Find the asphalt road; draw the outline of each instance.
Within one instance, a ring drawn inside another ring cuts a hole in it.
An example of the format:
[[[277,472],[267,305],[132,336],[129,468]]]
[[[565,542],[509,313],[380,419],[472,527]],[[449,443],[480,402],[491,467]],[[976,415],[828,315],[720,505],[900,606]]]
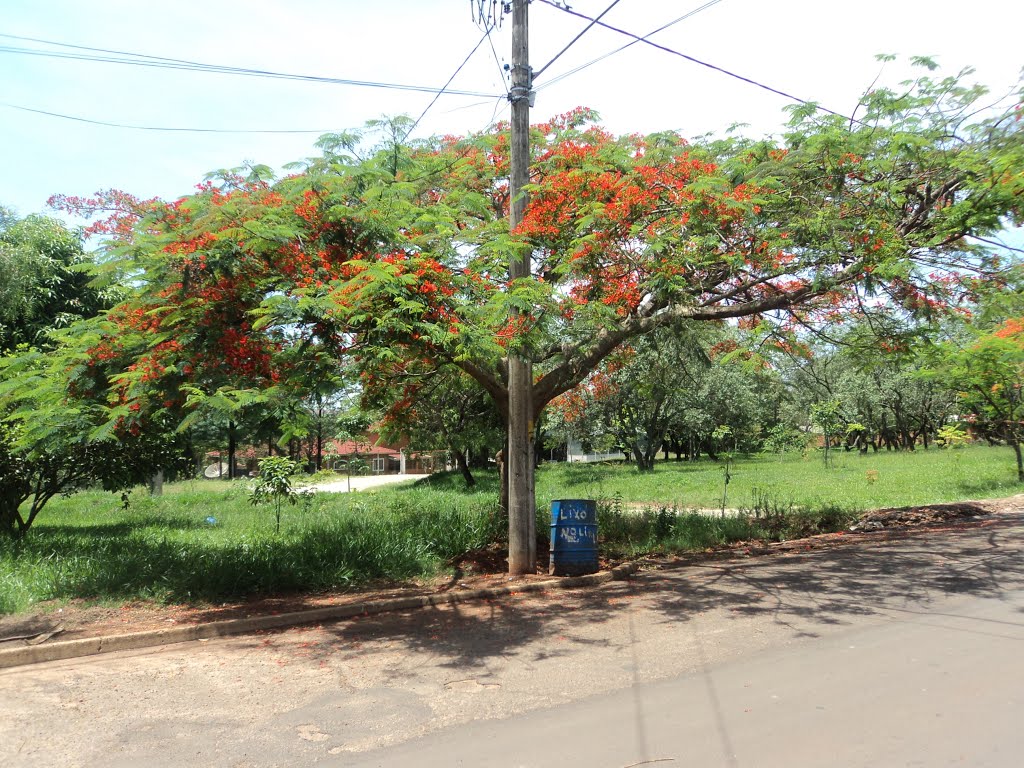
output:
[[[1024,516],[1009,514],[981,527],[911,536],[895,541],[654,571],[606,587],[380,616],[285,632],[0,671],[0,766],[307,766],[701,766],[1020,766],[1024,743]]]

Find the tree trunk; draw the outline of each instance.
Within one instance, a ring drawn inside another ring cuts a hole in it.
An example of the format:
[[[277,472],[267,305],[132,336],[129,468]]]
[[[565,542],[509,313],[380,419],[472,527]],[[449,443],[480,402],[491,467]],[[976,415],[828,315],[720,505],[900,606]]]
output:
[[[507,436],[503,447],[496,457],[496,462],[499,473],[500,490],[500,508],[507,521],[509,510],[509,478],[506,458],[508,455],[508,441]]]
[[[1024,483],[1024,457],[1022,457],[1022,452],[1020,444],[1018,441],[1014,440],[1012,443],[1015,453],[1017,466],[1018,482]]]
[[[233,421],[230,421],[228,427],[228,477],[230,481],[236,478],[235,466],[235,456],[237,448],[235,429],[235,425]]]
[[[7,451],[5,445],[0,445],[0,462],[13,470],[5,475],[0,475],[0,535],[6,535],[12,538],[16,538],[20,535],[21,519],[19,512],[20,505],[31,495],[32,485],[24,474],[17,473],[19,461],[12,452]]]
[[[454,450],[453,448],[452,453],[456,460],[457,466],[463,477],[467,488],[472,488],[477,484],[472,474],[464,451]]]
[[[652,446],[646,453],[646,459],[647,469],[644,471],[654,472],[655,466],[658,448]]]
[[[321,418],[318,422],[316,436],[316,446],[315,469],[318,473],[322,470],[323,458],[323,427],[322,414]]]
[[[162,495],[164,479],[164,473],[162,469],[157,471],[150,477],[149,486],[149,490],[150,496],[158,497]]]
[[[16,497],[14,498],[0,498],[0,533],[10,538],[19,538],[23,532],[21,529],[21,520],[18,510],[21,501]]]
[[[641,472],[645,472],[650,470],[645,452],[640,449],[639,444],[634,444],[632,447],[632,453],[635,459],[638,471]]]
[[[902,440],[905,450],[911,451],[915,451],[915,439],[908,430],[904,429],[902,432]]]
[[[472,469],[477,469],[486,470],[489,466],[489,451],[487,446],[478,447],[467,458],[469,465]]]

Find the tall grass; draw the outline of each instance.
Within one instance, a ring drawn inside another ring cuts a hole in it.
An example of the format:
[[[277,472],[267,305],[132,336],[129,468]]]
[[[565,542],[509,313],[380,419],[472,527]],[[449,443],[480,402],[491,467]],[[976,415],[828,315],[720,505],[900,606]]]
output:
[[[136,491],[127,510],[114,495],[91,491],[51,502],[27,537],[19,542],[0,539],[0,613],[20,611],[40,601],[79,598],[106,600],[213,601],[273,593],[339,589],[381,580],[402,580],[431,575],[462,554],[501,540],[505,527],[498,509],[498,480],[495,472],[476,472],[477,487],[467,490],[459,473],[435,475],[415,484],[350,494],[319,494],[308,503],[283,509],[281,535],[275,534],[272,507],[252,507],[244,482],[196,481],[169,485],[160,499]],[[546,536],[551,499],[594,498],[602,501],[599,519],[603,552],[612,556],[631,556],[646,552],[702,549],[738,540],[773,540],[846,527],[853,514],[865,509],[1007,495],[1020,491],[1010,450],[977,446],[961,450],[835,456],[835,466],[826,468],[817,455],[741,459],[733,463],[728,505],[745,513],[722,517],[681,510],[715,510],[721,503],[723,472],[715,462],[659,463],[654,473],[640,474],[629,465],[543,465],[538,472],[538,532]]]
[[[195,488],[178,487],[162,498],[139,498],[125,511],[111,494],[86,493],[55,503],[23,541],[0,540],[0,612],[15,612],[43,600],[78,598],[119,601],[145,599],[166,601],[215,600],[271,593],[336,589],[381,579],[398,580],[434,574],[450,559],[493,542],[499,529],[496,499],[420,488],[400,494],[386,493],[317,496],[309,503],[283,510],[281,534],[275,534],[273,515],[269,507],[252,508],[241,488],[215,485]]]
[[[623,507],[620,497],[599,503],[598,513],[601,549],[605,555],[612,557],[630,557],[655,553],[675,553],[705,550],[737,542],[752,541],[766,542],[779,541],[821,533],[843,530],[856,518],[857,513],[837,507],[814,510],[777,510],[762,514],[760,510],[741,510],[739,514],[717,515],[666,507],[647,507],[640,510],[631,510]]]

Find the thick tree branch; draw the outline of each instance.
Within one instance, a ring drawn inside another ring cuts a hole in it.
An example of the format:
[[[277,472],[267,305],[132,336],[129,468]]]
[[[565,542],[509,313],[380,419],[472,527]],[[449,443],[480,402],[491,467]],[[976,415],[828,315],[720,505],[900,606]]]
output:
[[[600,330],[593,340],[562,348],[565,361],[540,379],[534,386],[534,407],[538,412],[547,402],[575,386],[608,355],[628,339],[680,320],[707,321],[722,320],[761,314],[794,307],[852,281],[863,272],[864,262],[858,259],[816,287],[812,283],[795,290],[740,303],[711,306],[697,306],[672,304],[652,305],[644,316],[629,315],[618,328]]]

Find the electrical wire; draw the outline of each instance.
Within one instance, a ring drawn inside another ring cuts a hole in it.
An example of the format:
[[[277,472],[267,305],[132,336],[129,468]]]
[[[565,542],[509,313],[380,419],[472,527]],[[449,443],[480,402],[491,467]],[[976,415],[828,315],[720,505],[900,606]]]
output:
[[[451,76],[446,83],[434,96],[434,97],[406,133],[403,142],[409,137],[440,97],[445,93],[447,89],[484,42],[484,40],[489,38],[491,28],[487,27],[483,35]]]
[[[634,39],[622,46],[606,53],[590,61],[565,72],[547,81],[538,87],[537,90],[542,90],[558,82],[629,48],[639,43],[640,39]],[[642,39],[645,40],[722,2],[722,0],[712,0],[644,35]]]
[[[489,43],[494,59],[499,71],[499,77],[506,96],[509,94],[508,88],[505,84],[505,71],[502,65],[490,33],[495,28],[492,26],[486,30],[488,43]]]
[[[1024,254],[1024,249],[1019,248],[1012,246],[1000,241],[970,234],[966,237],[994,246],[1018,253]]]
[[[443,94],[483,97],[489,99],[504,100],[508,94],[498,95],[451,89],[450,85],[486,39],[490,41],[491,25],[442,88],[437,88],[318,77],[204,64],[185,60],[91,47],[0,33],[0,37],[22,40],[75,49],[137,58],[129,59],[98,57],[89,55],[17,49],[0,45],[0,53],[13,52],[57,58],[77,59],[177,69],[314,81],[348,85],[357,85],[432,93],[434,97],[406,134],[406,139]],[[0,102],[0,106],[20,111],[110,128],[160,132],[227,134],[326,134],[332,129],[224,129],[139,125],[99,120],[4,102]],[[492,41],[491,46],[496,62],[500,65]]]
[[[483,92],[451,89],[439,89],[427,86],[299,74],[204,63],[188,60],[154,56],[131,52],[89,47],[35,38],[26,38],[0,33],[0,37],[26,40],[64,48],[89,51],[94,53],[74,53],[8,46],[0,46],[0,53],[37,56],[47,58],[63,59],[144,67],[265,78],[406,91],[436,94],[442,92],[448,95],[492,99],[496,94]],[[106,55],[92,55],[97,53]]]
[[[495,124],[498,120],[498,115],[503,113],[505,109],[509,107],[511,102],[506,98],[502,98],[496,102],[491,118],[487,125],[481,130],[485,130]]]
[[[126,51],[86,46],[32,37],[0,33],[0,38],[32,42],[58,47],[123,56],[182,64],[196,64],[187,60],[157,56]]]
[[[603,27],[665,52],[767,91],[823,112],[837,116],[853,122],[862,123],[855,119],[815,103],[798,97],[710,63],[706,62],[617,27],[597,20],[564,6],[553,0],[538,0],[541,2],[564,12],[582,19],[593,22]]]
[[[21,111],[43,115],[72,121],[113,128],[161,132],[244,134],[322,134],[330,132],[330,129],[316,130],[309,129],[299,130],[249,129],[227,129],[205,128],[171,127],[150,126],[126,124],[96,120],[78,116],[70,115],[32,108],[0,101],[0,106]]]
[[[609,6],[599,15],[594,19],[566,45],[550,60],[544,65],[533,73],[534,78],[539,76],[565,53],[577,42],[622,0],[613,0]]]

